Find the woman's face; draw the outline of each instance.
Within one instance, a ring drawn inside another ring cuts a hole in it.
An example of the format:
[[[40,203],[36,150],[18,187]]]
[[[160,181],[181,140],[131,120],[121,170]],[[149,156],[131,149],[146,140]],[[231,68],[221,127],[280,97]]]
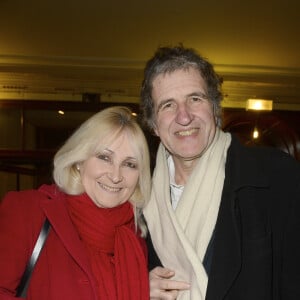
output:
[[[117,206],[129,200],[134,192],[138,183],[139,175],[139,168],[137,155],[126,133],[120,136],[108,147],[98,154],[89,158],[80,165],[80,171],[82,183],[85,191],[95,204],[99,207],[109,208]]]

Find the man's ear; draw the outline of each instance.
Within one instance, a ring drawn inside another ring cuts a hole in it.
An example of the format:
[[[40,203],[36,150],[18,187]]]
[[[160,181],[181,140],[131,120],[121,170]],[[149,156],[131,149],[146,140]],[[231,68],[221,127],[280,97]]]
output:
[[[155,135],[158,136],[159,136],[157,128],[155,124],[154,123],[152,129]]]

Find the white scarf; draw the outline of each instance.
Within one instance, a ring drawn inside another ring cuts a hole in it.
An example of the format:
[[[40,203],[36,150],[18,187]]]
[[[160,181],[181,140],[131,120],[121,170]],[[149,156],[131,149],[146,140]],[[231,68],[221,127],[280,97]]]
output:
[[[177,299],[184,300],[192,299],[203,300],[205,299],[208,278],[202,263],[204,256],[215,226],[219,208],[225,175],[225,166],[227,150],[231,141],[231,135],[217,129],[213,142],[200,158],[188,180],[176,210],[174,211],[171,205],[169,176],[167,162],[167,151],[161,143],[157,154],[156,165],[153,176],[153,183],[151,197],[149,202],[145,208],[144,213],[152,239],[154,247],[163,265],[175,271],[176,275],[171,279],[187,281],[191,284],[191,290],[180,292]]]

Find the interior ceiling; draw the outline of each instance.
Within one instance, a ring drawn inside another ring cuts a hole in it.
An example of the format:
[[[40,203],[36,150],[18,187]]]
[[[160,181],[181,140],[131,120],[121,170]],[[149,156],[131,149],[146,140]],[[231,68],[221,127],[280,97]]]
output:
[[[233,0],[222,1],[178,0],[112,0],[108,1],[94,0],[53,0],[49,1],[31,0],[0,0],[0,99],[67,100],[81,100],[83,93],[101,93],[101,101],[124,102],[138,102],[144,64],[158,46],[182,43],[186,46],[194,48],[213,63],[217,71],[224,79],[223,89],[225,96],[223,107],[245,107],[246,99],[255,97],[274,100],[274,109],[293,110],[300,110],[300,0],[247,1]]]

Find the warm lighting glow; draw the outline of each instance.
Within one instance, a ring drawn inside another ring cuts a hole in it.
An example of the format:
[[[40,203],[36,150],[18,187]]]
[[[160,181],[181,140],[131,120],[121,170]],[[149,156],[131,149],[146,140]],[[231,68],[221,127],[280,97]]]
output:
[[[273,108],[273,102],[272,100],[256,99],[248,99],[247,102],[246,106],[246,110],[264,110],[271,111]]]
[[[60,110],[58,110],[58,114],[63,115],[64,115],[64,111]]]
[[[137,115],[137,113],[133,112],[132,111],[132,116],[136,117]]]
[[[259,137],[259,132],[257,128],[255,127],[253,131],[253,138],[256,139]]]

